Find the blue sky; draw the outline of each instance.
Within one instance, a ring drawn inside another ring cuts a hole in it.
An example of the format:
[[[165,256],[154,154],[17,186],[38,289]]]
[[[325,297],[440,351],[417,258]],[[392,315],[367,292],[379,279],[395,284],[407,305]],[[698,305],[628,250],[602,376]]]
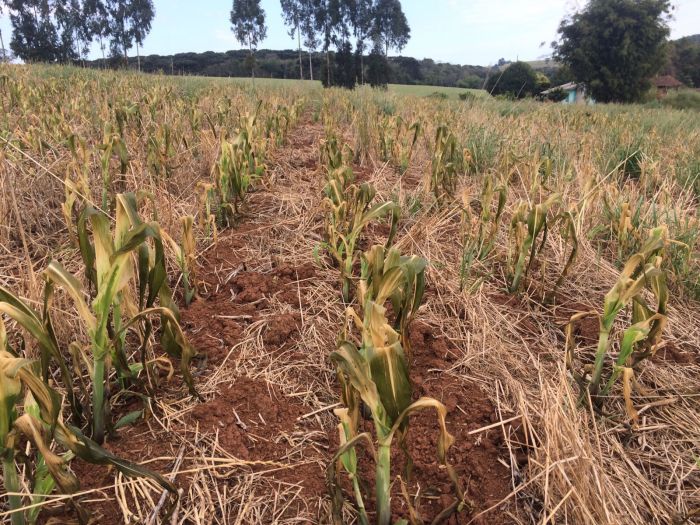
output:
[[[546,56],[550,53],[549,43],[556,37],[556,31],[562,17],[585,4],[585,0],[403,0],[402,3],[412,30],[412,37],[403,55],[462,64],[489,65],[501,58],[531,60]],[[231,34],[229,19],[232,0],[155,0],[156,13],[151,32],[144,44],[143,54],[166,54],[189,51],[222,51],[241,48]],[[275,49],[296,48],[296,42],[289,37],[281,19],[279,0],[261,0],[267,15],[268,36],[260,47]],[[700,32],[700,0],[675,0],[674,19],[671,23],[673,39]],[[5,44],[9,43],[11,28],[6,14],[0,22]],[[93,55],[98,56],[99,52],[95,48]]]

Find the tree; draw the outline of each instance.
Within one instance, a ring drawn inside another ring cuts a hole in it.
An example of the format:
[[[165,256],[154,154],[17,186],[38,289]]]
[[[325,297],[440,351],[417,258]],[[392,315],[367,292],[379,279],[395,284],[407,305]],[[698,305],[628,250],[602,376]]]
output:
[[[368,64],[367,79],[372,87],[386,89],[389,78],[389,64],[386,56],[383,51],[381,42],[375,40],[375,44],[369,56]]]
[[[137,55],[138,70],[141,71],[140,54],[139,50],[151,29],[151,24],[155,15],[155,11],[152,0],[132,0],[129,11],[129,15],[131,20],[131,29],[134,41],[136,45]]]
[[[341,0],[313,0],[313,15],[315,26],[315,31],[321,35],[322,48],[326,56],[325,73],[324,86],[331,86],[332,82],[331,78],[332,72],[330,53],[330,48],[335,38],[336,28],[341,18],[340,11],[340,4]]]
[[[106,9],[109,21],[109,26],[107,33],[110,38],[110,48],[113,56],[123,56],[125,65],[128,65],[128,51],[136,44],[138,64],[140,69],[140,56],[139,49],[150,30],[155,13],[152,0],[107,0]]]
[[[375,40],[382,42],[385,50],[385,54],[388,58],[389,49],[395,49],[400,52],[406,45],[410,37],[410,28],[402,8],[400,0],[378,0],[374,9],[374,23],[373,32]]]
[[[65,62],[78,58],[71,46],[65,47],[66,41],[71,42],[65,36],[65,27],[63,34],[59,34],[58,24],[55,18],[56,3],[49,0],[8,0],[7,5],[10,11],[10,20],[13,28],[13,32],[10,46],[15,55],[26,62]]]
[[[104,41],[110,34],[110,23],[109,14],[106,6],[104,0],[84,0],[83,7],[83,11],[84,23],[92,38],[97,37],[102,54],[103,64],[105,63],[105,52],[106,46]]]
[[[365,43],[369,36],[372,28],[374,17],[374,4],[373,0],[354,0],[354,10],[353,23],[354,35],[356,39],[356,48],[360,58],[360,79],[361,85],[365,83],[364,59]]]
[[[298,45],[300,79],[303,80],[303,66],[301,44],[301,34],[302,18],[304,15],[304,5],[302,0],[281,0],[281,6],[284,22],[289,29],[289,36],[292,38],[296,37]]]
[[[301,5],[301,18],[300,31],[304,38],[304,45],[307,49],[309,57],[309,74],[310,80],[314,80],[313,70],[312,53],[315,51],[319,44],[315,27],[314,13],[315,11],[314,0],[299,0]]]
[[[669,50],[668,62],[664,69],[664,73],[675,76],[678,80],[689,86],[700,88],[700,41],[694,41],[692,37],[685,37],[670,43]]]
[[[667,22],[671,9],[669,0],[592,0],[583,10],[564,20],[559,27],[560,41],[553,43],[556,58],[569,67],[577,81],[584,84],[595,99],[602,102],[632,102],[640,100],[650,87],[649,80],[662,67],[666,55],[665,43],[669,33]]]
[[[265,13],[260,4],[260,0],[233,0],[233,5],[230,17],[232,25],[232,30],[236,39],[243,45],[247,46],[250,54],[251,66],[251,76],[255,79],[255,50],[259,42],[266,37],[267,29],[265,22]]]
[[[54,5],[54,17],[57,28],[61,31],[59,39],[59,54],[68,58],[78,58],[86,56],[89,50],[89,46],[92,36],[88,31],[86,25],[84,24],[83,7],[78,0],[55,0]]]
[[[2,33],[2,29],[0,27],[0,50],[1,48],[0,63],[2,63],[8,61],[8,54],[7,54]],[[0,3],[0,16],[3,16],[4,4]]]
[[[522,98],[533,95],[537,90],[538,79],[536,73],[530,65],[524,62],[515,62],[510,65],[500,74],[495,74],[489,78],[487,85],[487,90],[494,95],[506,95],[515,98]]]

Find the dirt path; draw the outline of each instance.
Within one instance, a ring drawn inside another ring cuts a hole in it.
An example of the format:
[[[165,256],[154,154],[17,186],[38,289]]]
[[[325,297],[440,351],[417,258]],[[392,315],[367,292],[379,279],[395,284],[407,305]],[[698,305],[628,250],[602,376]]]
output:
[[[336,422],[331,409],[337,401],[335,378],[327,358],[335,343],[344,318],[336,271],[314,253],[322,234],[321,192],[324,182],[318,163],[323,126],[306,121],[292,135],[289,144],[272,154],[267,178],[250,195],[245,218],[200,257],[201,297],[181,311],[184,328],[202,359],[195,374],[205,402],[179,401],[175,390],[158,404],[161,417],[124,430],[109,447],[132,458],[136,449],[161,472],[172,471],[175,458],[186,453],[176,482],[183,488],[184,504],[177,511],[178,523],[329,523],[324,470],[337,445]],[[411,330],[415,396],[428,395],[443,401],[449,410],[449,428],[457,440],[450,457],[475,508],[451,519],[450,523],[464,523],[500,501],[512,490],[512,475],[504,442],[505,428],[495,425],[499,415],[479,388],[448,372],[462,351],[422,320],[419,315]],[[452,486],[437,464],[434,414],[426,413],[412,417],[409,440],[414,469],[409,489],[422,516],[430,520],[451,501]],[[122,523],[120,514],[130,512],[142,518],[149,505],[133,505],[139,498],[123,490],[121,500],[103,491],[104,499],[94,507],[101,523]],[[83,469],[84,487],[108,484],[109,472],[88,468]],[[498,507],[473,523],[513,523],[506,510]],[[393,505],[397,516],[407,516],[407,507],[395,483]],[[362,459],[363,478],[374,479],[371,458]],[[402,456],[395,455],[395,475],[401,474]],[[119,479],[114,494],[120,495]]]

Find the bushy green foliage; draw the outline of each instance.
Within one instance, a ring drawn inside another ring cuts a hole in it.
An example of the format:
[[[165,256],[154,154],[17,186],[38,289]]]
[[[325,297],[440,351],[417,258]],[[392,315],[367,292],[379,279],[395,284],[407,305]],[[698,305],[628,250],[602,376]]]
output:
[[[537,91],[538,83],[537,75],[531,66],[524,62],[515,62],[509,66],[502,74],[494,74],[489,80],[487,84],[487,90],[493,95],[505,95],[515,98],[522,98],[533,95]]]
[[[554,43],[556,58],[569,67],[576,80],[587,85],[593,97],[599,102],[633,102],[641,100],[649,88],[649,79],[659,71],[665,59],[665,43],[669,32],[667,17],[671,9],[669,0],[592,0],[585,8],[562,22],[559,31],[562,40]]]

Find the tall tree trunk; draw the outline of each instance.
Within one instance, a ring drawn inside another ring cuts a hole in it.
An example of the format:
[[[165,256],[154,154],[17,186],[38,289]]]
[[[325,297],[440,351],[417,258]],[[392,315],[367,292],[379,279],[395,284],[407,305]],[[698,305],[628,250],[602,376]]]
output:
[[[304,80],[303,71],[303,65],[302,54],[301,41],[300,28],[298,25],[297,29],[298,41],[299,66],[300,70],[300,80]]]
[[[254,84],[255,78],[255,58],[252,43],[253,42],[249,40],[249,45],[251,64],[251,77],[253,81],[253,85]]]
[[[103,39],[103,37],[100,33],[99,38],[99,44],[101,49],[103,62],[102,65],[103,69],[106,69],[105,44],[104,46]]]
[[[136,41],[137,59],[138,70],[139,72],[141,71],[140,62],[140,56],[139,43],[137,42]]]
[[[361,85],[365,85],[365,80],[364,75],[365,77],[364,64],[364,41],[361,45],[360,50],[361,71]]]
[[[327,87],[331,87],[331,77],[330,56],[330,52],[328,47],[326,50],[326,56],[327,76]]]
[[[308,52],[309,58],[309,64],[310,80],[314,80],[313,72],[312,55],[311,51]]]
[[[2,52],[2,57],[0,60],[0,62],[5,62],[6,58],[6,54],[3,37],[2,35],[2,31],[0,28],[0,45]]]

